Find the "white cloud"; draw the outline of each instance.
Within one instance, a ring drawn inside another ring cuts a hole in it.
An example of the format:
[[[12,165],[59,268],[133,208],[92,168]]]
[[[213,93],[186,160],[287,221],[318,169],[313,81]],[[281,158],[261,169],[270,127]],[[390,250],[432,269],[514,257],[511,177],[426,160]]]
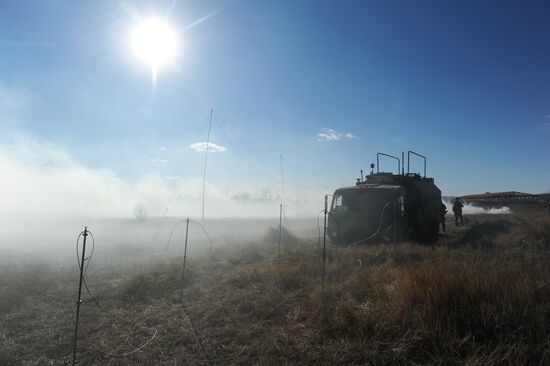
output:
[[[25,98],[17,93],[11,92],[13,91],[8,90],[0,85],[0,108],[3,112],[8,111],[12,111],[20,109],[23,106]]]
[[[550,122],[546,122],[548,123],[544,123],[543,126],[547,128],[550,128]]]
[[[21,89],[7,89],[0,81],[0,127],[6,129],[12,129],[21,123],[22,117],[23,107],[32,99],[32,95],[27,90]]]
[[[550,114],[548,114],[544,116],[544,118],[549,119],[550,119]]]
[[[167,148],[163,146],[158,149],[161,151],[167,151]]]
[[[356,136],[349,132],[345,133],[339,132],[333,129],[326,128],[322,128],[320,132],[318,134],[318,141],[333,141],[340,140],[344,138],[347,139],[351,139],[355,137]]]
[[[223,152],[227,149],[223,146],[221,146],[211,142],[207,143],[208,142],[196,142],[192,144],[189,147],[197,151],[203,152],[207,150],[207,148],[209,152]]]
[[[158,163],[165,164],[169,161],[168,160],[159,158],[151,158],[147,160],[149,161],[147,162],[154,163]]]

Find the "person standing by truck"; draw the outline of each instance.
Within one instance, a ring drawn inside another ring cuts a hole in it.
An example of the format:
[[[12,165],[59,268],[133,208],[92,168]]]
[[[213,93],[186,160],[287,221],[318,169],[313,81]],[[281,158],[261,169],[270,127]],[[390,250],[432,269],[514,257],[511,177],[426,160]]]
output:
[[[446,230],[446,225],[445,218],[447,211],[446,205],[442,202],[441,204],[440,213],[440,223],[442,227],[442,231],[445,232]]]
[[[454,201],[453,207],[453,211],[455,218],[455,224],[456,226],[464,225],[464,223],[462,213],[463,204],[460,199],[460,197],[456,197]],[[458,221],[460,220],[460,225],[459,225]]]

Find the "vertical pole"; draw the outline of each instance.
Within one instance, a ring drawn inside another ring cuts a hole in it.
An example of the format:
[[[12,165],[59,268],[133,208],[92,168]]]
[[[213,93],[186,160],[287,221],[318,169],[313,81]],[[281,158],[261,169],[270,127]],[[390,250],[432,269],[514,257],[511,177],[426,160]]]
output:
[[[280,155],[280,170],[281,180],[282,198],[282,204],[285,204],[285,188],[284,184],[283,165],[283,157],[284,156]]]
[[[207,159],[208,155],[210,138],[213,113],[213,107],[211,110],[207,139],[207,142],[205,154],[205,157],[203,173],[202,205],[202,221],[204,224],[205,216],[205,185],[206,177]]]
[[[426,159],[424,156],[424,179],[426,176]]]
[[[397,232],[396,228],[397,218],[397,202],[395,199],[393,203],[394,203],[393,221],[393,236],[394,246],[397,242],[396,233]]]
[[[281,153],[280,158],[280,168],[281,182],[281,186],[282,200],[280,206],[280,215],[279,234],[279,238],[278,257],[280,258],[281,241],[282,233],[282,226],[283,208],[283,204],[285,204],[285,189],[284,185],[283,164],[283,157]]]
[[[81,297],[83,278],[83,274],[85,257],[86,243],[86,239],[89,233],[86,226],[83,233],[83,243],[82,254],[80,264],[80,271],[79,286],[77,302],[76,316],[74,337],[73,348],[73,352],[72,365],[74,366],[76,360],[77,342],[79,319],[80,308],[81,302]]]
[[[324,227],[323,231],[324,235],[323,240],[323,249],[322,270],[322,291],[324,295],[325,281],[325,272],[326,250],[326,234],[328,206],[328,195],[325,195],[324,210]]]
[[[282,229],[282,214],[283,206],[284,205],[280,204],[280,215],[279,228],[278,247],[278,256],[280,259],[281,251],[281,247]]]
[[[186,256],[188,240],[188,235],[189,223],[190,219],[188,218],[187,217],[186,224],[186,233],[185,237],[184,254],[183,259],[182,276],[180,292],[180,303],[183,304],[183,296],[184,278],[186,262]]]

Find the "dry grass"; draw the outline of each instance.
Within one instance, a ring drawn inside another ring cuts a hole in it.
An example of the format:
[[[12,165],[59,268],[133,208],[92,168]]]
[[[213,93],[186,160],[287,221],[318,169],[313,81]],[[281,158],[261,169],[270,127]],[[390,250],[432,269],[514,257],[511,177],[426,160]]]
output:
[[[184,308],[178,303],[181,280],[181,257],[159,264],[152,269],[127,276],[89,280],[92,289],[108,312],[101,311],[88,298],[83,305],[79,360],[81,364],[114,365],[157,364],[258,364],[446,364],[489,365],[550,364],[550,268],[546,265],[550,258],[550,218],[484,217],[471,218],[466,228],[451,228],[442,245],[433,248],[406,244],[343,249],[329,248],[324,291],[321,286],[321,256],[315,245],[297,242],[286,247],[280,260],[272,241],[216,250],[210,256],[189,261],[184,286]],[[47,291],[33,288],[41,294],[50,293],[42,302],[28,290],[2,310],[0,333],[0,364],[65,364],[69,359],[74,304],[68,298],[71,292],[59,286],[65,277],[54,273]],[[158,331],[154,341],[141,351],[124,357],[107,356],[104,352],[123,353],[139,347],[152,336],[148,326]],[[6,279],[2,284],[9,291],[15,291]],[[19,287],[32,286],[28,282],[18,282]],[[13,279],[13,275],[4,271],[5,276]]]

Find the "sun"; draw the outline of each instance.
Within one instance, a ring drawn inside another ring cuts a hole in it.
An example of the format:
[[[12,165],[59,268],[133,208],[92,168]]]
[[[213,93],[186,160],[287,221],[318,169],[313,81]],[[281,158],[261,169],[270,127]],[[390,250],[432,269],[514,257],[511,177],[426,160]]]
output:
[[[160,18],[153,18],[140,21],[132,30],[130,36],[130,44],[131,50],[135,57],[141,62],[150,67],[154,82],[158,69],[166,64],[173,63],[178,55],[179,45],[179,39],[178,34],[174,28],[165,20]]]

